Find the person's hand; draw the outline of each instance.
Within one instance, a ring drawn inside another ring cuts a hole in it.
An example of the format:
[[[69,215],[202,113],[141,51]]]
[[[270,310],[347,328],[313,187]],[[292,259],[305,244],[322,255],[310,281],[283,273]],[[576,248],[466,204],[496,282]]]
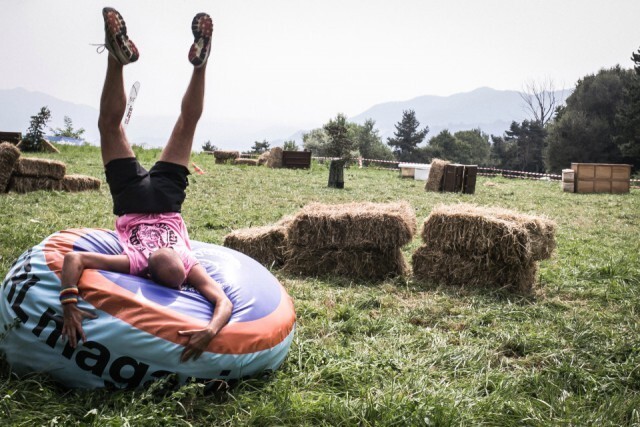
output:
[[[80,338],[84,342],[86,342],[86,337],[82,326],[82,322],[85,318],[94,319],[98,317],[97,315],[82,309],[78,308],[76,304],[65,304],[63,307],[63,319],[64,321],[62,331],[63,338],[67,337],[70,347],[75,348]]]
[[[189,330],[183,331],[178,331],[179,335],[189,337],[189,340],[185,347],[184,351],[182,353],[180,361],[185,362],[192,358],[196,360],[200,357],[211,341],[211,340],[218,334],[209,328],[204,328],[202,329]]]

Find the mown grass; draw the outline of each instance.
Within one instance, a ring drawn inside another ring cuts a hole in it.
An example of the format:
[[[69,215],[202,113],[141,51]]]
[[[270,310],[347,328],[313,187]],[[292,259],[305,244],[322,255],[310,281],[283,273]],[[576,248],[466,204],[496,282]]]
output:
[[[557,252],[551,260],[542,263],[535,295],[523,296],[418,283],[406,277],[381,283],[360,283],[338,278],[297,278],[273,271],[293,297],[298,317],[297,332],[288,357],[282,368],[269,378],[244,382],[228,391],[208,394],[196,383],[174,390],[161,382],[144,391],[66,391],[43,377],[17,379],[6,364],[0,368],[0,415],[3,425],[280,425],[640,425],[640,190],[624,195],[579,195],[560,192],[559,183],[479,178],[476,195],[424,193],[423,182],[399,179],[395,172],[352,168],[345,173],[345,190],[327,189],[328,168],[315,163],[311,170],[286,170],[216,165],[208,155],[197,154],[192,157],[207,175],[192,175],[183,212],[192,239],[220,244],[231,229],[269,224],[313,201],[329,202],[409,200],[421,222],[437,203],[471,202],[548,215],[559,223]],[[106,185],[100,191],[75,194],[48,192],[0,196],[0,272],[4,277],[11,263],[25,250],[57,230],[80,226],[112,228],[111,200]],[[98,150],[93,147],[65,148],[54,158],[66,161],[70,173],[89,174],[104,179]],[[159,151],[136,149],[144,165],[150,165]],[[421,244],[418,237],[403,250],[407,258]]]

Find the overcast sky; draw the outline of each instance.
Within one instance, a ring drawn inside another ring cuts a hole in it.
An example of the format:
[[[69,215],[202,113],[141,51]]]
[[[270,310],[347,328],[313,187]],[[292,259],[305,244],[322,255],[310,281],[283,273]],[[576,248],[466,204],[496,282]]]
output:
[[[192,68],[186,57],[192,39],[190,25],[193,14],[206,10],[214,20],[213,58],[209,68],[205,113],[208,117],[316,125],[341,112],[351,117],[380,102],[410,99],[422,95],[448,95],[481,87],[521,90],[526,80],[554,79],[557,88],[572,87],[580,77],[617,64],[631,68],[630,54],[640,47],[640,0],[322,0],[126,1],[114,0],[109,4],[120,11],[142,56],[138,62],[125,68],[127,90],[136,80],[142,84],[135,110],[139,115],[176,114]],[[105,3],[92,0],[1,0],[0,89],[22,88],[43,92],[68,101],[97,107],[108,54],[98,55],[90,43],[104,42],[101,10]]]

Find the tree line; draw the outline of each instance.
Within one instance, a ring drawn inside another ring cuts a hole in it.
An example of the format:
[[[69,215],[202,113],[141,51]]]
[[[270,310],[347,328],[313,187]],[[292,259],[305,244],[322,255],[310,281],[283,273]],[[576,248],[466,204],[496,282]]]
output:
[[[531,83],[522,95],[531,117],[521,122],[512,121],[509,129],[499,136],[489,135],[478,129],[455,132],[444,130],[432,137],[423,145],[429,131],[429,126],[421,127],[414,110],[404,110],[401,120],[395,125],[394,135],[383,142],[373,120],[369,119],[363,124],[349,122],[343,114],[339,114],[324,125],[303,135],[303,147],[318,156],[350,158],[356,157],[403,162],[429,163],[434,157],[464,164],[472,164],[524,171],[558,173],[573,162],[596,163],[628,163],[640,168],[640,48],[630,56],[635,66],[629,70],[617,66],[580,78],[565,105],[556,105],[555,94],[551,82]]]

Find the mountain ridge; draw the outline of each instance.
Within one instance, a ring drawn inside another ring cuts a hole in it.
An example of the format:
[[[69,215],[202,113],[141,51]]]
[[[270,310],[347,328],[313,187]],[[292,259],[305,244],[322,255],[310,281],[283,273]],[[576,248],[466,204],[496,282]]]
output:
[[[445,128],[452,132],[479,128],[487,134],[500,135],[509,128],[512,121],[519,122],[527,118],[520,92],[481,87],[471,91],[458,93],[447,96],[422,95],[403,101],[391,101],[377,104],[354,116],[349,117],[350,121],[362,124],[368,119],[373,119],[383,140],[394,135],[395,124],[401,121],[403,110],[414,110],[422,127],[429,126],[428,140]],[[30,117],[36,114],[42,106],[48,106],[52,113],[52,119],[46,130],[63,126],[63,116],[69,116],[73,121],[74,129],[84,128],[86,140],[95,145],[100,140],[97,126],[99,111],[92,106],[65,101],[42,92],[31,91],[21,88],[0,90],[0,131],[10,131],[25,132],[29,125]],[[312,129],[303,129],[284,120],[279,123],[260,123],[245,119],[211,119],[203,118],[199,124],[193,149],[198,150],[204,142],[209,140],[220,149],[248,150],[255,141],[268,140],[273,147],[287,140],[294,140],[301,146],[303,134]],[[175,118],[167,116],[153,116],[137,115],[135,113],[127,130],[131,143],[153,147],[163,146],[171,131]],[[556,91],[558,102],[563,103],[569,92]]]

